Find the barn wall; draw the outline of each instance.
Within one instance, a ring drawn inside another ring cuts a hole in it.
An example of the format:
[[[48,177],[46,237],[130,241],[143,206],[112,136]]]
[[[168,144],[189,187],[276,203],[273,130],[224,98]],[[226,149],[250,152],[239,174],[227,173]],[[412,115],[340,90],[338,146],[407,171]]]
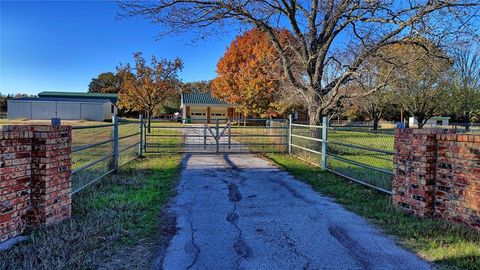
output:
[[[32,118],[35,119],[49,119],[57,117],[56,108],[56,102],[54,101],[49,101],[47,102],[32,102]]]
[[[81,119],[83,120],[98,121],[102,121],[106,118],[104,118],[104,113],[103,104],[98,104],[82,103],[81,106]]]
[[[60,117],[61,119],[68,120],[76,120],[81,119],[80,116],[81,116],[80,111],[80,104],[78,103],[68,102],[70,103],[62,102],[58,102],[57,105],[57,112],[56,117]]]
[[[114,113],[112,113],[112,109],[113,103],[109,102],[107,102],[103,104],[103,114],[104,120],[111,119],[113,115],[117,113],[117,110],[115,106],[114,108]]]
[[[13,119],[24,118],[36,120],[49,120],[52,118],[60,118],[66,120],[82,120],[101,121],[112,118],[111,108],[112,102],[98,103],[87,103],[63,101],[24,101],[8,100],[8,118]]]
[[[8,110],[7,114],[9,119],[24,118],[30,118],[32,117],[31,110],[31,103],[29,102],[24,102],[12,100],[8,100]]]

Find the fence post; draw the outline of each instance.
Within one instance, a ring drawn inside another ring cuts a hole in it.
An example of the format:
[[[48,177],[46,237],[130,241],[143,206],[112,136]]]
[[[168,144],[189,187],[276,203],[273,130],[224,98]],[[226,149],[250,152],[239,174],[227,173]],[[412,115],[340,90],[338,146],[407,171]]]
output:
[[[143,116],[141,113],[139,116],[139,138],[138,153],[138,157],[142,157],[143,155]]]
[[[218,154],[219,150],[219,139],[220,141],[219,134],[219,119],[216,119],[216,129],[215,127],[216,131],[216,151]]]
[[[289,155],[290,154],[292,153],[292,145],[291,147],[292,141],[292,115],[290,114],[288,118],[287,129],[288,129],[287,146]]]
[[[206,150],[207,142],[207,130],[208,126],[206,122],[204,125],[204,131],[203,129],[204,135],[204,150]]]
[[[228,134],[228,149],[231,149],[231,126],[230,121],[227,122]]]
[[[147,153],[147,145],[146,147],[148,140],[147,142],[147,138],[146,123],[147,122],[143,121],[143,126],[142,124],[143,132],[142,130],[143,136],[143,152],[146,153]]]
[[[110,164],[110,170],[114,170],[114,172],[117,172],[118,168],[118,160],[119,156],[118,149],[118,117],[119,116],[116,115],[112,116],[113,129],[112,138],[113,141],[112,146],[112,158]]]
[[[322,169],[324,169],[324,171],[327,167],[327,157],[328,137],[328,117],[324,116],[322,120],[322,152],[321,159]]]

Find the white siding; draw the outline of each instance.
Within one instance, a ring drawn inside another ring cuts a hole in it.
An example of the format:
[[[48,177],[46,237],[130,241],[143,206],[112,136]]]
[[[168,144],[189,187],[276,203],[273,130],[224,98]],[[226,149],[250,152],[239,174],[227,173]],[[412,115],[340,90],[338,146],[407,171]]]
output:
[[[81,106],[81,115],[80,119],[84,120],[97,121],[101,121],[105,120],[103,108],[103,104],[99,103],[82,103]]]
[[[60,118],[66,120],[83,120],[102,121],[111,119],[112,115],[111,110],[112,102],[96,103],[65,101],[51,101],[29,100],[8,100],[8,119],[24,118],[38,120],[49,120],[52,118]],[[113,111],[116,113],[116,106]]]
[[[33,102],[32,105],[32,118],[35,119],[50,119],[56,117],[56,103],[53,101],[48,101],[46,102]]]
[[[7,111],[8,117],[9,119],[24,118],[31,118],[32,114],[31,113],[31,103],[29,102],[18,101],[12,100],[8,100],[7,103],[8,113]]]
[[[109,102],[107,102],[103,104],[103,116],[105,120],[113,118],[111,117],[117,113],[117,109],[115,105],[114,107],[113,103]],[[112,111],[112,107],[113,106],[113,114]]]
[[[57,102],[57,117],[58,117],[65,120],[76,120],[81,119],[80,116],[80,103],[68,102]]]

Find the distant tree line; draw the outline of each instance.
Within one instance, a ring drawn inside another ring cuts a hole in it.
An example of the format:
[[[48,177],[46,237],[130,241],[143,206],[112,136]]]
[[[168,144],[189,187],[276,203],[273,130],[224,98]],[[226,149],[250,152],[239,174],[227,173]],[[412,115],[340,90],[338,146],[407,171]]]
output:
[[[407,87],[426,100],[432,99],[441,94],[423,90],[434,87],[433,92],[441,92],[443,88],[436,79],[430,79],[429,74],[447,72],[436,65],[432,69],[415,75],[429,79],[419,82],[404,80],[417,69],[413,66],[405,66],[407,61],[394,62],[391,56],[383,52],[390,50],[397,51],[423,49],[422,55],[443,58],[438,53],[448,46],[470,42],[473,34],[478,33],[478,18],[480,4],[479,0],[435,1],[420,0],[410,1],[371,1],[341,0],[286,1],[274,0],[232,1],[163,0],[159,1],[120,1],[124,17],[137,16],[161,25],[165,35],[195,30],[204,37],[223,30],[226,25],[242,29],[257,29],[266,36],[270,48],[274,49],[277,57],[267,65],[257,61],[263,69],[256,69],[261,74],[273,74],[274,70],[264,70],[276,64],[282,76],[277,76],[281,84],[281,96],[299,98],[307,113],[310,124],[320,124],[321,117],[338,113],[339,105],[349,99],[360,99],[385,88],[403,89]],[[255,78],[256,74],[244,73],[245,78],[240,75],[233,82],[221,78],[236,70],[219,63],[219,82],[212,84],[229,91],[225,86],[246,83],[242,88],[251,95],[261,88],[262,79]],[[260,59],[268,60],[265,56],[250,49],[251,55],[237,55],[237,59],[226,55],[225,63],[245,62],[243,67]],[[430,102],[423,102],[419,107],[404,105],[404,109],[425,118],[436,112],[422,107],[428,107]],[[249,110],[259,111],[264,104],[251,103]],[[293,38],[285,39],[285,28]],[[243,49],[233,43],[230,50]],[[409,63],[413,57],[406,55]],[[425,59],[424,66],[431,60]],[[418,60],[425,58],[419,55]],[[229,94],[228,98],[235,97]]]
[[[172,114],[179,111],[180,105],[180,93],[199,92],[211,92],[211,81],[204,81],[188,82],[184,83],[179,79],[178,74],[183,68],[183,63],[181,59],[177,58],[173,60],[152,56],[150,62],[147,62],[141,53],[139,52],[133,54],[134,64],[120,64],[117,68],[116,72],[105,72],[92,79],[89,85],[89,92],[94,93],[117,93],[119,97],[118,106],[123,115],[136,115],[140,113],[144,114],[147,119],[150,127],[150,122],[153,117],[158,117],[167,114]]]
[[[325,112],[331,117],[347,118],[351,120],[372,120],[373,129],[378,129],[380,119],[402,121],[408,116],[415,117],[421,129],[433,116],[451,116],[453,121],[465,123],[467,130],[471,122],[480,120],[480,50],[478,45],[456,47],[454,51],[449,53],[426,38],[417,37],[402,43],[395,43],[378,50],[379,58],[364,63],[364,68],[357,78],[339,88],[339,97],[334,106]],[[238,105],[237,110],[247,115],[255,115],[261,117],[278,116],[295,109],[307,111],[308,107],[297,91],[292,91],[282,74],[282,68],[278,63],[279,55],[272,48],[265,33],[257,29],[253,29],[246,32],[235,39],[217,65],[218,77],[213,80],[212,87],[213,95],[224,100]],[[283,30],[286,41],[294,37],[287,30]],[[298,67],[293,70],[302,69]]]
[[[7,112],[8,108],[7,107],[7,100],[11,98],[15,98],[30,97],[37,97],[36,95],[22,94],[24,93],[10,94],[5,95],[1,93],[0,94],[0,112],[4,113]]]
[[[465,123],[467,130],[472,122],[480,121],[480,51],[478,45],[460,48],[450,54],[440,50],[431,48],[429,52],[436,51],[436,54],[425,53],[423,48],[404,45],[397,45],[386,51],[394,64],[400,66],[384,85],[372,94],[359,99],[346,100],[348,109],[344,112],[344,116],[353,120],[360,119],[367,119],[373,122],[374,130],[378,127],[380,119],[394,120],[398,121],[403,120],[407,115],[415,117],[421,129],[433,116],[450,116],[453,121]],[[375,86],[376,80],[370,80],[371,87]],[[380,69],[387,67],[376,67]]]

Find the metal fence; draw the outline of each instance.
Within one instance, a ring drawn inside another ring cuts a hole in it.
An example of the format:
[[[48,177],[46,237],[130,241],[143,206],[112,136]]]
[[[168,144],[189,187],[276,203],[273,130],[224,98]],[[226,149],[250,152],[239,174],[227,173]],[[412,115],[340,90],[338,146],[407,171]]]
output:
[[[319,166],[338,175],[386,193],[391,194],[393,163],[393,149],[394,135],[392,131],[373,131],[359,127],[329,127],[326,116],[321,126],[292,123],[291,119],[242,119],[237,121],[233,119],[211,119],[210,123],[186,124],[153,121],[150,127],[141,118],[137,121],[119,121],[115,116],[110,124],[73,127],[72,155],[73,175],[72,193],[75,193],[105,177],[144,152],[160,153],[171,152],[223,153],[264,152],[287,152],[301,159]]]
[[[324,116],[322,126],[316,126],[292,123],[291,122],[289,130],[289,153],[305,161],[312,163],[336,174],[380,191],[391,194],[393,171],[393,153],[394,133],[391,131],[372,131],[363,128],[347,127],[329,127],[328,123],[328,119]]]
[[[454,129],[456,133],[476,133],[474,134],[480,133],[480,123],[450,123],[449,126],[449,128]]]
[[[106,176],[117,171],[119,167],[126,164],[139,155],[141,155],[141,132],[142,118],[138,121],[119,121],[117,116],[114,116],[111,124],[106,124],[82,126],[72,126],[72,194],[76,193]]]
[[[167,123],[154,120],[149,128],[145,122],[144,135],[144,150],[151,153],[168,152],[211,153],[235,153],[268,152],[286,152],[288,142],[287,139],[287,132],[288,124],[285,119],[195,119],[196,123],[183,124],[177,123]]]

